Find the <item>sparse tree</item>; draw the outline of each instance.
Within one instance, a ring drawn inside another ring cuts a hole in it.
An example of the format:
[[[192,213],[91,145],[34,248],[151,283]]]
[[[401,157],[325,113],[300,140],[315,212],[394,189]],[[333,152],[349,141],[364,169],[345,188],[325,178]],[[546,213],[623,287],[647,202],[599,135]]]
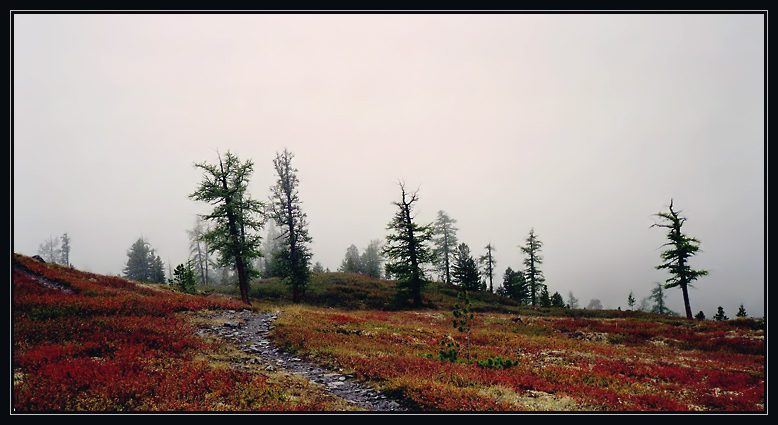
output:
[[[578,299],[573,295],[572,291],[568,291],[568,307],[572,309],[576,309],[579,308]]]
[[[61,264],[68,266],[70,265],[69,257],[70,251],[70,239],[67,233],[64,233],[61,239]]]
[[[248,192],[249,180],[253,172],[253,161],[241,162],[239,158],[228,151],[223,158],[219,155],[218,164],[196,163],[195,167],[203,170],[203,179],[195,192],[189,195],[191,199],[210,203],[214,208],[211,213],[202,217],[214,225],[200,237],[214,252],[218,252],[218,266],[231,267],[237,272],[241,300],[246,304],[250,304],[248,293],[250,279],[259,274],[252,266],[252,261],[261,255],[260,247],[261,239],[258,233],[263,225],[263,204],[251,198]]]
[[[452,280],[467,291],[476,291],[485,289],[485,286],[481,283],[480,274],[475,259],[471,256],[469,247],[464,242],[458,245],[454,255],[454,262],[451,274]]]
[[[743,318],[748,317],[748,315],[745,309],[743,304],[740,304],[738,311],[736,314],[736,317]]]
[[[202,285],[207,285],[209,280],[209,271],[210,255],[207,243],[203,237],[210,229],[203,221],[202,216],[197,215],[195,219],[195,224],[193,229],[187,231],[190,242],[190,257],[195,268],[199,275],[199,280]]]
[[[490,243],[484,248],[487,250],[486,254],[480,257],[480,261],[483,266],[483,272],[485,276],[489,283],[489,292],[494,293],[493,281],[494,267],[496,263],[492,253],[494,248]]]
[[[453,226],[457,221],[449,217],[443,210],[437,212],[437,218],[433,225],[434,233],[433,242],[435,247],[434,250],[435,263],[445,283],[451,284],[451,268],[453,261],[454,252],[458,244],[456,232],[459,229]]]
[[[632,310],[635,303],[635,299],[631,290],[630,292],[627,299],[630,310]]]
[[[61,259],[61,250],[58,242],[55,238],[50,236],[49,239],[40,244],[38,250],[38,255],[42,258],[47,262],[52,263],[59,263]]]
[[[666,295],[664,291],[665,287],[661,283],[656,283],[656,286],[652,289],[651,294],[649,298],[655,302],[651,310],[652,313],[663,314],[676,315],[673,311],[666,307],[665,299]]]
[[[699,311],[695,316],[695,319],[700,320],[705,320],[705,315],[703,311]]]
[[[345,257],[342,261],[340,266],[338,269],[339,272],[350,273],[362,273],[363,269],[362,267],[361,260],[358,248],[352,243],[346,251]]]
[[[688,289],[693,281],[700,277],[708,274],[707,270],[693,270],[688,263],[689,259],[699,251],[699,240],[681,233],[681,228],[686,219],[673,210],[673,201],[671,200],[669,211],[656,214],[665,223],[656,223],[652,226],[668,228],[667,238],[671,241],[664,245],[670,247],[661,254],[664,263],[655,268],[660,269],[667,269],[672,276],[666,280],[665,289],[680,287],[683,293],[684,305],[687,318],[692,320],[692,311],[690,306]]]
[[[399,208],[394,217],[386,228],[392,232],[386,237],[387,243],[383,249],[388,261],[385,268],[387,275],[395,278],[397,282],[398,297],[401,299],[410,297],[414,307],[420,307],[422,303],[422,292],[428,282],[424,274],[422,266],[432,261],[432,255],[428,244],[432,237],[433,231],[432,225],[419,225],[415,220],[413,209],[418,200],[418,192],[407,193],[403,182],[400,182],[401,200],[393,203]]]
[[[723,307],[719,306],[718,307],[717,312],[714,316],[713,319],[717,321],[724,321],[729,320],[724,311]]]
[[[537,293],[541,286],[545,280],[543,273],[538,267],[542,264],[543,258],[540,254],[542,243],[535,234],[532,228],[524,246],[520,246],[521,249],[527,256],[524,261],[526,267],[524,272],[530,289],[531,305],[535,306],[537,302]]]
[[[286,149],[282,153],[278,153],[273,162],[278,178],[276,185],[271,188],[270,205],[271,216],[281,229],[284,255],[280,257],[283,261],[284,279],[292,288],[292,294],[293,302],[299,303],[310,278],[310,270],[309,265],[311,254],[308,245],[312,240],[308,233],[307,215],[302,211],[299,197],[297,169],[292,166],[293,154]]]

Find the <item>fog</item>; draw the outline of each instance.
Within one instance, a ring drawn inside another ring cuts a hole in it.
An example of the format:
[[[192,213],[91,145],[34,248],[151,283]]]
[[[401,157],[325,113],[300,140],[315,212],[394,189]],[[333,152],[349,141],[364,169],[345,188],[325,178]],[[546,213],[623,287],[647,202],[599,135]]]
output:
[[[372,239],[384,239],[400,195],[399,179],[418,192],[417,221],[432,223],[440,209],[457,221],[457,236],[478,256],[492,243],[499,283],[506,268],[523,268],[521,246],[532,228],[542,243],[542,267],[550,293],[573,294],[582,306],[597,298],[605,308],[626,308],[630,290],[638,301],[670,275],[658,269],[666,230],[650,227],[671,202],[687,218],[683,232],[700,240],[701,251],[690,261],[693,268],[710,270],[690,292],[691,309],[712,318],[718,305],[732,318],[742,303],[751,317],[763,316],[766,306],[766,255],[765,15],[761,14],[260,14],[60,14],[13,14],[12,19],[12,251],[32,256],[46,239],[68,233],[71,239],[70,261],[78,269],[104,274],[120,274],[132,243],[143,236],[168,266],[186,262],[195,215],[210,212],[209,205],[188,198],[203,177],[194,162],[215,162],[226,150],[255,163],[249,189],[254,199],[266,200],[275,181],[272,159],[286,147],[295,154],[303,210],[308,216],[313,261],[335,271],[352,243],[363,250]],[[681,290],[667,289],[667,306],[683,315]]]

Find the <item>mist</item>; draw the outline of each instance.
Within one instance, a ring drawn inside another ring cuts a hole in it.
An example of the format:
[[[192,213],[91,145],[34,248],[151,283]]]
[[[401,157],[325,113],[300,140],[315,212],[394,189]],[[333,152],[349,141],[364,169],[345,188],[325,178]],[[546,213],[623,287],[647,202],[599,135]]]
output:
[[[598,298],[604,308],[626,308],[630,291],[638,301],[670,276],[657,268],[666,234],[652,225],[671,200],[685,218],[684,233],[700,240],[701,252],[692,259],[692,267],[711,271],[689,292],[692,310],[712,317],[719,305],[732,318],[741,303],[753,318],[766,314],[766,253],[765,14],[434,14],[12,14],[12,251],[33,256],[45,240],[67,233],[71,239],[70,261],[77,269],[104,274],[121,274],[130,246],[142,236],[172,268],[188,259],[188,231],[211,206],[188,199],[203,176],[193,163],[214,161],[227,150],[256,165],[249,187],[253,198],[266,201],[275,182],[272,159],[285,148],[294,153],[303,211],[307,214],[314,262],[336,271],[350,244],[362,249],[375,239],[384,239],[400,195],[398,180],[418,192],[417,221],[430,224],[441,210],[457,221],[457,236],[479,257],[491,243],[496,263],[495,284],[501,282],[505,268],[523,269],[521,246],[532,228],[542,243],[543,270],[550,293],[573,293],[583,307]],[[683,313],[681,290],[666,290],[668,308]]]

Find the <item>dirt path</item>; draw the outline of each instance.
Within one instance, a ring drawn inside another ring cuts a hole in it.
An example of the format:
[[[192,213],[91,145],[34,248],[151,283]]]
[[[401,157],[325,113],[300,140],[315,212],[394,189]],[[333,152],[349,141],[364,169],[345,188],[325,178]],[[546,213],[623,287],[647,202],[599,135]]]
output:
[[[372,388],[356,381],[351,376],[342,374],[280,350],[269,341],[268,335],[272,328],[272,323],[278,316],[273,313],[256,313],[249,310],[237,311],[229,310],[211,313],[207,318],[210,323],[216,323],[200,329],[203,333],[213,335],[232,343],[245,353],[257,357],[259,361],[271,367],[302,376],[313,382],[322,386],[327,392],[371,411],[408,411],[403,406]]]

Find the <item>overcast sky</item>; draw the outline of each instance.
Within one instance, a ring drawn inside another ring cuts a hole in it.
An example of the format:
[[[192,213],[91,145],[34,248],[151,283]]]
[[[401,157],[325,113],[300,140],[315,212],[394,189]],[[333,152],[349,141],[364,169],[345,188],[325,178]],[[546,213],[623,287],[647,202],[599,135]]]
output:
[[[71,262],[79,269],[104,274],[121,274],[132,242],[143,236],[167,264],[185,263],[195,215],[209,212],[209,205],[188,199],[203,177],[194,162],[217,162],[217,153],[231,152],[256,164],[249,188],[254,199],[266,200],[274,183],[273,158],[286,147],[295,154],[303,210],[308,216],[314,262],[335,271],[352,243],[362,251],[372,239],[384,239],[400,195],[398,179],[419,194],[417,221],[432,222],[440,209],[457,220],[458,238],[480,256],[489,242],[495,247],[499,283],[506,268],[523,269],[521,249],[532,227],[543,244],[543,270],[550,293],[573,294],[582,306],[597,298],[605,308],[626,308],[630,290],[639,301],[669,275],[657,269],[666,229],[651,228],[657,212],[666,211],[671,200],[687,219],[683,233],[700,239],[702,251],[691,260],[692,267],[711,270],[690,292],[692,310],[712,317],[719,305],[733,318],[741,302],[752,317],[764,314],[766,289],[765,188],[765,16],[761,14],[502,14],[157,14],[13,14],[12,251],[32,256],[46,239],[68,233],[71,239]],[[667,290],[668,307],[683,315],[681,290]]]

